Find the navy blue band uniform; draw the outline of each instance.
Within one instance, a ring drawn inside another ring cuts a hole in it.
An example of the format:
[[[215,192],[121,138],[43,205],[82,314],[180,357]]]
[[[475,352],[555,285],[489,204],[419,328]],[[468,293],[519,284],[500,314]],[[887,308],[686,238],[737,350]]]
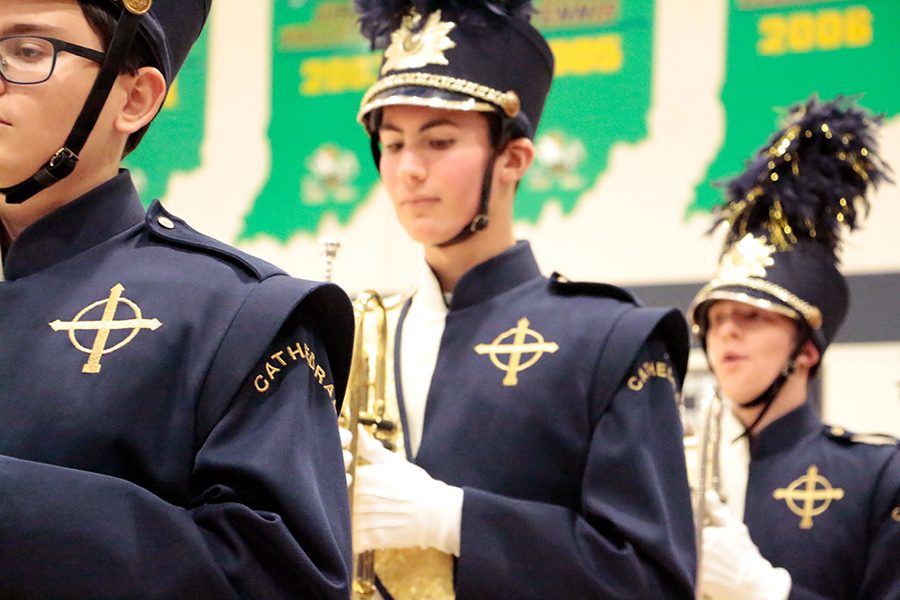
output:
[[[885,436],[854,435],[840,428],[823,425],[812,406],[807,403],[768,426],[750,444],[750,461],[744,520],[762,555],[775,565],[786,569],[792,577],[791,600],[813,599],[900,598],[900,571],[897,567],[897,558],[900,554],[900,520],[897,515],[900,504],[900,447],[895,439]]]
[[[702,345],[707,346],[709,308],[717,301],[735,301],[786,316],[797,324],[794,346],[781,371],[760,395],[740,405],[745,408],[760,407],[753,423],[744,423],[751,450],[743,519],[762,556],[775,567],[784,568],[791,576],[790,598],[900,598],[900,526],[891,516],[900,502],[900,459],[894,439],[880,445],[865,443],[865,437],[849,435],[838,429],[824,427],[806,398],[803,405],[758,431],[754,429],[769,408],[781,402],[784,386],[792,376],[808,339],[823,355],[839,330],[849,308],[849,289],[838,267],[843,234],[858,227],[869,208],[868,194],[890,178],[890,169],[879,156],[877,138],[881,119],[844,97],[822,102],[815,96],[789,108],[782,126],[749,160],[744,171],[726,184],[723,203],[714,210],[718,221],[728,226],[718,273],[694,298],[689,314]],[[803,376],[814,377],[819,365],[817,361]]]
[[[467,272],[454,289],[427,400],[422,440],[414,461],[436,478],[464,489],[460,554],[454,569],[455,596],[461,600],[499,598],[692,598],[695,564],[691,511],[675,397],[686,363],[687,327],[677,311],[638,308],[624,290],[599,284],[578,284],[542,276],[527,243],[521,243]],[[399,342],[404,321],[401,315],[395,351],[396,382],[405,431]]]
[[[6,281],[0,282],[0,490],[0,597],[83,598],[345,598],[348,593],[350,549],[349,515],[334,402],[343,396],[349,362],[353,317],[348,298],[337,286],[295,280],[274,267],[202,235],[154,203],[145,214],[127,171],[31,225],[9,247],[3,264]]]

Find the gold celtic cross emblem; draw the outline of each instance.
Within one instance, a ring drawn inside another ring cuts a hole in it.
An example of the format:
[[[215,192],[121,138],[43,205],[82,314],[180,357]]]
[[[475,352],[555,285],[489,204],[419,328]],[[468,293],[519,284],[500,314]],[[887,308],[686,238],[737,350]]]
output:
[[[801,517],[800,529],[811,529],[813,525],[812,517],[820,515],[826,511],[833,500],[841,500],[844,496],[844,490],[840,488],[834,488],[827,479],[819,474],[816,465],[811,465],[804,476],[799,477],[786,488],[778,488],[773,493],[773,497],[778,500],[785,500],[788,507],[793,513]]]
[[[491,344],[477,344],[473,350],[480,355],[488,355],[495,366],[506,373],[503,382],[503,386],[515,386],[518,382],[517,374],[522,371],[532,366],[542,357],[545,352],[552,353],[556,352],[560,347],[554,342],[546,342],[541,334],[528,328],[530,324],[527,318],[522,317],[518,322],[517,326],[502,333],[495,338]],[[509,361],[505,363],[500,360],[499,355],[509,355]],[[523,354],[532,354],[526,361],[522,361]],[[502,344],[508,338],[512,338],[512,342],[508,344]],[[532,338],[534,342],[526,342],[526,338]]]
[[[89,358],[82,368],[82,373],[98,374],[101,369],[100,359],[102,355],[111,353],[123,347],[132,341],[142,329],[156,330],[163,324],[157,319],[144,319],[140,309],[136,304],[121,295],[125,288],[120,282],[111,288],[109,297],[91,304],[80,311],[71,321],[65,322],[58,319],[48,324],[55,331],[68,331],[70,341],[76,349],[89,354]],[[108,348],[106,348],[111,330],[130,330],[130,333],[121,341]],[[80,331],[95,331],[96,335],[90,348],[80,343],[75,333]],[[119,304],[129,307],[135,316],[131,319],[114,320]],[[88,313],[102,306],[102,314],[99,320],[82,320]]]

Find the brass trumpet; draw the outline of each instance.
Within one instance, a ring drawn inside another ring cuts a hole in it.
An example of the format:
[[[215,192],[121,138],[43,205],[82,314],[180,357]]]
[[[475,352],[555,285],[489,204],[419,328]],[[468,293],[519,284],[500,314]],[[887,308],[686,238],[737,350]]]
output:
[[[353,476],[350,488],[351,510],[354,517],[356,471],[359,456],[357,432],[359,424],[386,448],[394,452],[404,453],[402,427],[399,420],[399,410],[393,373],[393,334],[396,330],[396,319],[405,299],[402,295],[385,298],[370,289],[358,295],[354,303],[354,309],[357,317],[356,334],[343,422],[354,434],[350,449],[353,461],[348,471]],[[434,549],[404,548],[362,552],[354,556],[353,599],[365,600],[374,596],[376,573],[380,582],[396,600],[453,600],[453,558]],[[367,318],[374,313],[374,320]]]
[[[396,420],[387,416],[388,403],[386,397],[386,365],[388,333],[387,312],[383,298],[376,292],[368,290],[359,294],[354,301],[354,311],[356,315],[354,346],[347,392],[344,405],[345,409],[340,417],[341,424],[354,433],[350,448],[352,462],[348,470],[351,477],[349,492],[351,515],[354,516],[356,474],[359,458],[357,431],[361,425],[387,448],[395,450],[395,439],[399,428]],[[373,550],[353,555],[353,597],[362,599],[371,597],[375,591],[375,559]],[[375,329],[375,360],[370,362],[369,352],[366,346],[367,316],[374,313],[376,318]]]
[[[354,343],[347,389],[338,424],[354,433],[349,450],[352,457],[348,470],[351,480],[348,490],[351,514],[354,519],[356,471],[359,461],[359,440],[357,434],[360,424],[389,450],[396,451],[400,437],[399,414],[392,378],[388,387],[389,340],[388,311],[400,303],[387,306],[383,297],[371,289],[358,294],[353,303],[355,316]],[[354,554],[353,567],[352,598],[362,600],[375,596],[375,558],[373,550]],[[334,261],[341,242],[333,238],[321,238],[320,244],[324,265],[323,274],[325,281],[331,281]],[[374,314],[374,323],[368,318]]]
[[[724,500],[721,475],[720,452],[724,403],[715,386],[709,385],[694,408],[697,419],[687,420],[685,405],[681,404],[684,432],[685,456],[692,495],[698,575],[702,558],[702,542],[703,528],[711,523],[706,500],[706,494],[708,490],[714,491]],[[697,586],[697,599],[702,598],[702,591]]]
[[[367,289],[355,298],[354,307],[356,318],[354,346],[347,390],[339,423],[354,434],[350,445],[351,463],[347,472],[352,476],[349,489],[351,516],[354,520],[356,471],[359,461],[357,430],[360,425],[388,449],[401,454],[405,452],[393,370],[393,339],[400,311],[408,296],[401,294],[386,297]],[[405,548],[362,552],[353,556],[353,600],[366,600],[376,596],[376,571],[380,581],[396,600],[450,600],[454,598],[452,557],[433,549]],[[325,264],[325,280],[331,280],[333,262],[340,245],[334,238],[322,238],[320,243]]]

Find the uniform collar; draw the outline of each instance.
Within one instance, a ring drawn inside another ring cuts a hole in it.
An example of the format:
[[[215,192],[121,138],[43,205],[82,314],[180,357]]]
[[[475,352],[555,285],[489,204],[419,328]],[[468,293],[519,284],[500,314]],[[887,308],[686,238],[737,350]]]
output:
[[[450,308],[454,310],[459,310],[485,301],[537,277],[542,276],[528,242],[520,241],[504,252],[476,266],[463,275],[454,290]]]
[[[444,294],[441,289],[439,281],[427,262],[422,261],[419,273],[414,305],[419,309],[441,314],[446,314],[448,309]]]
[[[811,404],[807,400],[801,406],[778,419],[770,424],[751,440],[750,451],[752,459],[759,459],[792,447],[808,436],[816,434],[822,429],[821,419]]]
[[[143,221],[144,210],[128,172],[123,169],[113,178],[40,219],[24,230],[10,246],[4,258],[3,269],[7,280],[12,281],[40,271],[74,256],[106,240]]]

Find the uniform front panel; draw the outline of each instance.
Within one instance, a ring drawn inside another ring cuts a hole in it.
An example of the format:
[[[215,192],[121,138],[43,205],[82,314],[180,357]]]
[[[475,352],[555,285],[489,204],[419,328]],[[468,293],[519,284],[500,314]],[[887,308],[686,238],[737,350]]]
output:
[[[865,457],[875,448],[862,446],[842,446],[818,433],[817,438],[791,452],[774,454],[751,462],[747,494],[745,519],[752,538],[764,556],[774,565],[786,568],[797,583],[831,597],[855,598],[866,556],[864,549],[869,547],[869,518],[872,508],[873,479]]]
[[[194,402],[220,339],[242,298],[222,295],[222,281],[236,277],[234,269],[205,257],[178,252],[149,242],[146,235],[133,230],[68,260],[0,287],[0,345],[4,358],[0,365],[0,381],[4,381],[0,402],[3,424],[0,430],[0,454],[128,478],[171,499],[183,497],[187,490],[170,488],[176,482],[186,482],[196,442],[192,434],[195,415]],[[195,260],[206,263],[201,271],[183,263]],[[190,280],[183,273],[203,272],[203,280]],[[25,313],[10,313],[10,306],[27,307]]]
[[[551,295],[544,279],[529,282],[481,304],[449,313],[428,400],[423,441],[416,460],[432,475],[453,485],[476,487],[509,496],[573,506],[579,502],[579,488],[591,435],[593,370],[608,327],[609,314],[604,317],[603,302]]]

